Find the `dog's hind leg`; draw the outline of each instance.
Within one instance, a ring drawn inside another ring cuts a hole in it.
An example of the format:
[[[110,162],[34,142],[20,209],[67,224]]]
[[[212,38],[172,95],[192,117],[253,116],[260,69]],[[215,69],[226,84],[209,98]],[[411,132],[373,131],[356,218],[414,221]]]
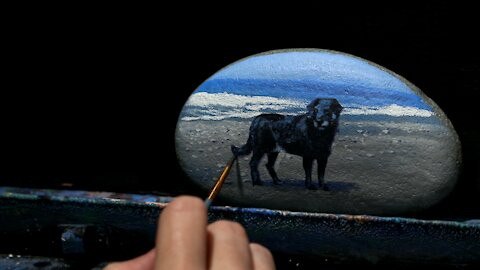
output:
[[[259,152],[254,150],[252,157],[250,161],[251,176],[253,185],[263,185],[263,183],[261,180],[260,175],[258,170],[258,166],[264,154],[263,152]]]
[[[274,165],[278,156],[279,153],[277,152],[271,152],[267,154],[268,160],[266,167],[274,183],[275,184],[277,185],[281,183],[281,181],[278,177],[274,169]]]
[[[305,184],[308,189],[313,190],[318,189],[312,183],[311,174],[312,176],[312,171],[313,159],[308,157],[303,157],[303,167],[305,171]]]
[[[324,176],[328,158],[328,156],[323,156],[325,157],[321,157],[317,158],[317,170],[318,176],[319,188],[324,190],[327,191],[329,190],[325,182],[324,181]]]

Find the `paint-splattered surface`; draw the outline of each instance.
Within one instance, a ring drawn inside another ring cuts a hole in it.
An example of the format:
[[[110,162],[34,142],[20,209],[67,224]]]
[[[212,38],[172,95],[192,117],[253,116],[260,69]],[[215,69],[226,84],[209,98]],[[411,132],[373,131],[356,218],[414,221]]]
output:
[[[392,218],[358,215],[346,215],[294,212],[252,208],[242,208],[219,206],[212,208],[209,214],[210,221],[221,219],[235,220],[244,225],[252,241],[262,243],[276,253],[305,256],[330,260],[353,261],[366,261],[372,263],[381,263],[387,261],[458,264],[480,264],[480,224],[473,222],[461,222]],[[117,242],[113,241],[108,245],[97,245],[95,249],[86,245],[84,256],[95,256],[99,259],[126,258],[143,252],[152,247],[155,232],[156,220],[161,210],[171,198],[137,195],[75,191],[31,190],[4,187],[0,189],[0,209],[2,213],[0,217],[2,243],[0,253],[11,254],[34,254],[46,256],[62,256],[62,244],[60,239],[50,239],[60,235],[55,231],[59,224],[85,224],[106,239],[114,239],[114,235],[122,235]],[[31,244],[33,239],[37,241],[35,245]],[[45,246],[37,247],[44,241]],[[86,242],[96,240],[87,238]]]

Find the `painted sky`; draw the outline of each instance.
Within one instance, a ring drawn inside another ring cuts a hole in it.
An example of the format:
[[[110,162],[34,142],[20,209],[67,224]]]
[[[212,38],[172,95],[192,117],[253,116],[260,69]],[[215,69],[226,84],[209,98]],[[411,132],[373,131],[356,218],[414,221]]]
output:
[[[260,96],[267,96],[292,99],[310,100],[316,97],[334,97],[347,106],[386,106],[394,104],[401,106],[409,106],[432,111],[431,107],[427,104],[403,82],[390,74],[358,58],[338,53],[323,51],[287,51],[250,57],[232,64],[217,72],[199,87],[195,92],[220,93],[226,92],[239,95]]]

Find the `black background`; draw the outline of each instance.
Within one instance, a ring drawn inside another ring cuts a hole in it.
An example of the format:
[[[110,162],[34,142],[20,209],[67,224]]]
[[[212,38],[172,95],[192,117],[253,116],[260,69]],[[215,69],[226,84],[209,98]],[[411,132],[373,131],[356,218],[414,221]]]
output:
[[[187,193],[204,195],[189,184],[177,163],[174,146],[174,132],[178,114],[189,95],[207,78],[226,65],[247,56],[269,50],[288,48],[321,48],[346,52],[375,62],[403,76],[416,85],[438,104],[452,121],[462,141],[464,160],[463,172],[456,188],[448,198],[428,211],[417,215],[426,218],[456,219],[461,218],[480,218],[478,206],[480,187],[480,130],[479,125],[480,67],[477,36],[479,27],[475,8],[464,3],[454,5],[445,1],[430,1],[414,4],[401,3],[375,4],[339,2],[327,4],[320,1],[313,3],[262,5],[237,2],[233,4],[180,3],[166,6],[136,6],[115,4],[100,6],[25,6],[7,9],[2,37],[2,87],[0,93],[0,185],[46,188],[61,188],[63,183],[73,183],[72,189],[78,189],[169,194]]]
[[[419,87],[441,107],[451,120],[463,142],[464,169],[457,189],[439,209],[430,211],[434,216],[467,215],[476,214],[471,202],[478,202],[480,153],[478,97],[479,93],[478,24],[473,7],[438,1],[419,4],[311,3],[291,5],[245,5],[183,4],[156,7],[123,5],[100,6],[27,6],[15,9],[6,21],[4,37],[4,77],[0,100],[1,157],[0,185],[59,188],[62,183],[71,183],[74,189],[164,193],[169,194],[189,193],[204,195],[189,184],[177,163],[174,146],[174,131],[179,112],[191,92],[211,75],[226,65],[247,56],[269,50],[288,48],[321,48],[346,52],[375,62],[403,76]]]

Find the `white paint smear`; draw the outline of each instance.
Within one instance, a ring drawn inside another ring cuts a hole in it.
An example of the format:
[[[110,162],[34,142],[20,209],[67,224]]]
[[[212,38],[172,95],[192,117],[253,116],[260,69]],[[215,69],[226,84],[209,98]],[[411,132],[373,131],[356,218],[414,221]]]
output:
[[[212,93],[200,92],[192,95],[186,103],[186,109],[190,115],[182,117],[184,121],[207,120],[221,120],[229,118],[237,118],[250,119],[262,113],[288,112],[295,111],[299,112],[306,111],[307,101],[272,97],[268,96],[248,96],[225,93]],[[434,113],[428,110],[394,104],[386,106],[374,107],[350,106],[346,106],[341,114],[356,115],[386,115],[396,117],[404,116],[431,117]]]
[[[350,108],[346,108],[341,114],[358,115],[386,115],[398,117],[403,116],[429,117],[433,115],[433,112],[428,110],[416,108],[417,107],[402,106],[394,104],[388,106],[378,107],[366,107]]]

